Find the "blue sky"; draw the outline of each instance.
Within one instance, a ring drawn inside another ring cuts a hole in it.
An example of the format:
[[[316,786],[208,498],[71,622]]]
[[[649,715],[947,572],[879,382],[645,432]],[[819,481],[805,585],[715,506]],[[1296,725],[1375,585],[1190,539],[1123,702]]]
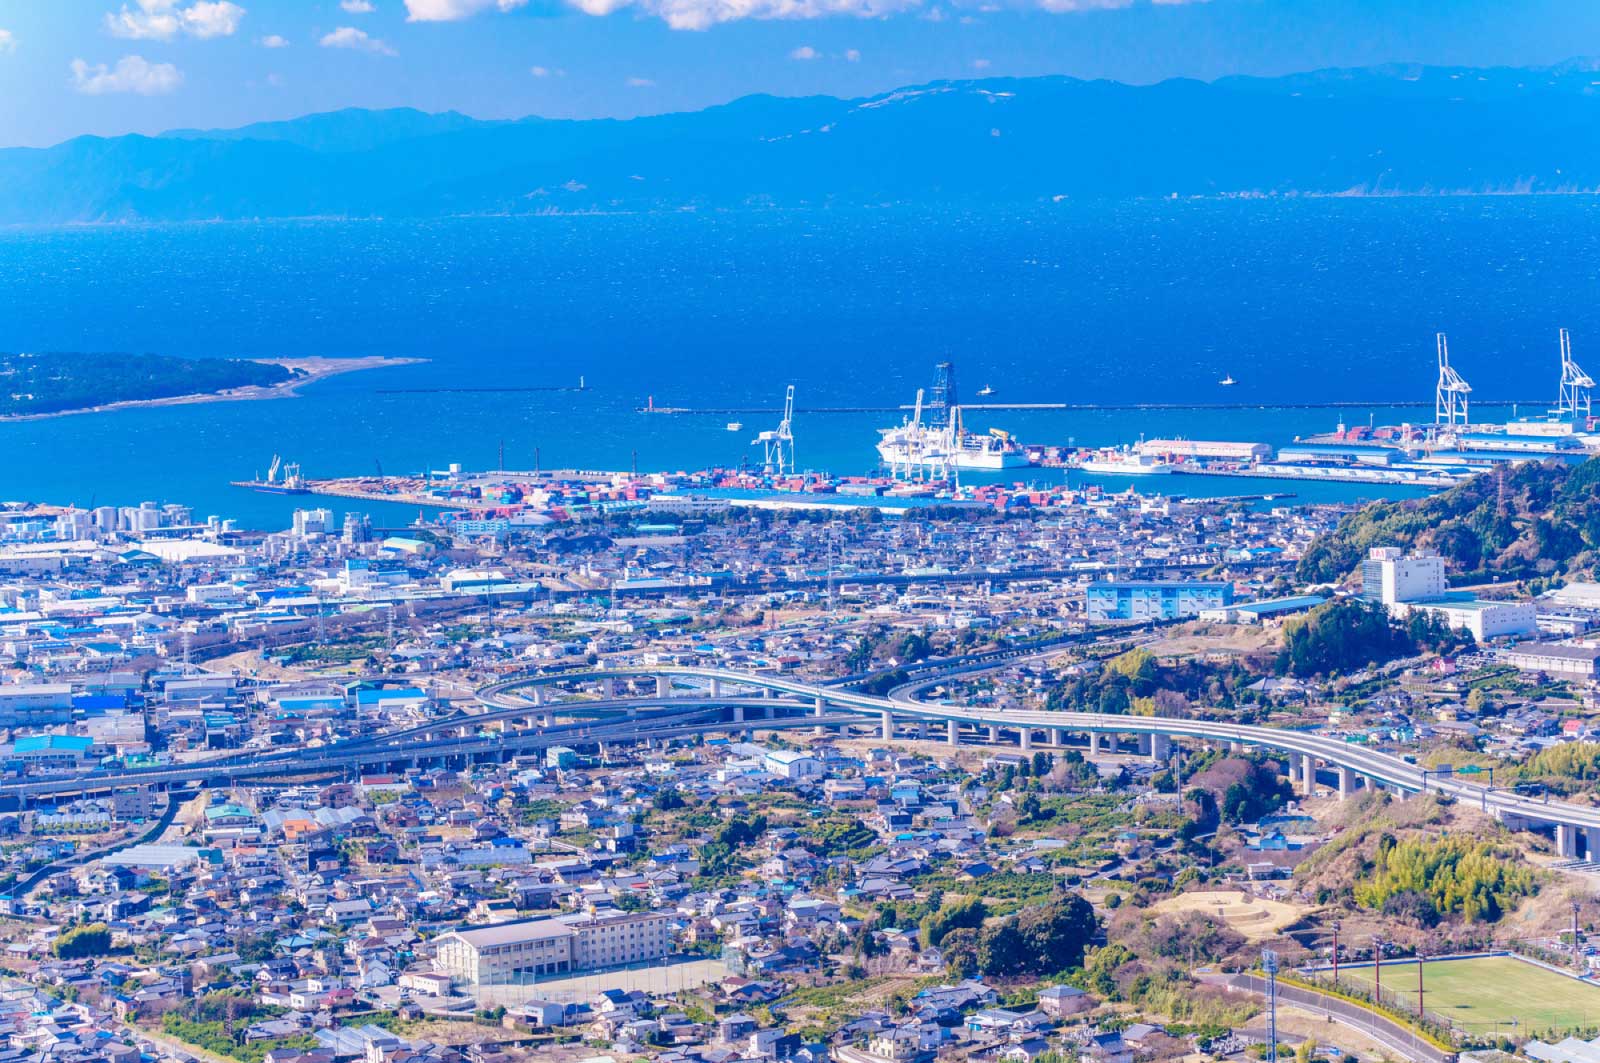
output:
[[[1403,61],[1472,65],[1538,65],[1600,51],[1600,5],[1588,0],[1028,0],[0,0],[0,145],[47,145],[72,136],[234,125],[350,106],[455,109],[481,117],[634,115],[707,106],[750,93],[861,95],[941,77],[1057,74],[1148,82],[1167,77],[1282,73],[1324,66]]]

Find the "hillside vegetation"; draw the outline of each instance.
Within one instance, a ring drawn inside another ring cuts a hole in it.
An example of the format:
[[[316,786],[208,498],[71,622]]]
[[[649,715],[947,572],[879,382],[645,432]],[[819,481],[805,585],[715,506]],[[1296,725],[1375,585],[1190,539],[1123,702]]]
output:
[[[123,402],[213,393],[246,386],[270,386],[288,381],[294,373],[282,365],[235,359],[188,359],[161,355],[53,352],[32,354],[0,354],[0,416],[54,413]]]
[[[1373,503],[1342,519],[1333,531],[1315,541],[1300,562],[1296,575],[1306,582],[1337,582],[1352,576],[1371,547],[1388,546],[1432,551],[1449,561],[1452,581],[1460,583],[1565,576],[1590,570],[1600,539],[1600,459],[1591,459],[1575,467],[1556,462],[1530,463],[1481,475],[1436,496],[1418,500]]]

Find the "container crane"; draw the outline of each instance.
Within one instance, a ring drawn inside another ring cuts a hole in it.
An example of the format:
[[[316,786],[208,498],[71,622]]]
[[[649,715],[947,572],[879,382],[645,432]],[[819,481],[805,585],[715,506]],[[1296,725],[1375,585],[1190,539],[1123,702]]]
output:
[[[792,428],[795,389],[793,384],[787,386],[783,415],[777,429],[761,431],[752,445],[762,445],[764,453],[763,461],[765,474],[781,477],[795,472],[794,439]]]
[[[1472,391],[1471,387],[1450,365],[1446,335],[1440,331],[1436,336],[1439,375],[1436,390],[1436,424],[1450,426],[1458,424],[1464,426],[1469,423],[1467,397]]]
[[[1561,373],[1557,415],[1574,419],[1581,415],[1586,423],[1591,415],[1591,392],[1595,385],[1594,380],[1583,371],[1572,358],[1569,330],[1562,328],[1559,332],[1561,363]]]

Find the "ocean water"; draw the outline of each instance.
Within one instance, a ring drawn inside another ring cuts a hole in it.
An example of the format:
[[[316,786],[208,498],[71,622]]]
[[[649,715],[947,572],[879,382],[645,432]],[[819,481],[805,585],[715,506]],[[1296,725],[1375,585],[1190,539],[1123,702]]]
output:
[[[0,230],[0,350],[150,351],[185,356],[411,356],[427,363],[333,377],[288,400],[149,408],[0,425],[0,498],[101,505],[173,500],[261,527],[281,527],[300,500],[267,497],[226,485],[260,471],[277,452],[318,476],[494,464],[503,444],[508,468],[553,467],[685,469],[738,462],[769,415],[645,416],[637,406],[776,407],[790,382],[802,407],[909,403],[939,360],[953,359],[966,398],[988,384],[997,402],[1252,403],[1249,410],[999,412],[970,415],[972,427],[1002,426],[1027,442],[1112,444],[1160,434],[1282,442],[1338,423],[1428,418],[1432,411],[1393,403],[1431,403],[1436,329],[1449,332],[1453,359],[1481,399],[1546,403],[1555,395],[1558,327],[1572,329],[1576,359],[1600,366],[1600,202],[1574,196],[1065,204],[1008,212],[832,211],[375,221],[311,221]],[[800,415],[796,421],[800,465],[839,472],[868,471],[883,413]],[[387,394],[394,389],[571,385],[582,375],[588,391]],[[1283,485],[1303,498],[1374,492]],[[1267,481],[1222,481],[1210,491],[1259,492]],[[415,515],[398,507],[363,507],[392,523]],[[1364,404],[1353,410],[1301,408],[1328,399]],[[1191,477],[1141,485],[1200,491]],[[1057,480],[1061,474],[1026,470],[1007,478]]]

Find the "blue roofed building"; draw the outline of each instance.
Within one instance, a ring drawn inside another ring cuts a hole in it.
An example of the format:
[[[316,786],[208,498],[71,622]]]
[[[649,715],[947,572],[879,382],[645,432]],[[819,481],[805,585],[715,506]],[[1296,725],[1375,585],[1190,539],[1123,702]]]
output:
[[[1092,583],[1086,593],[1086,612],[1090,621],[1139,621],[1179,619],[1199,616],[1202,611],[1223,608],[1233,603],[1233,586],[1228,581],[1151,581],[1111,580]]]

